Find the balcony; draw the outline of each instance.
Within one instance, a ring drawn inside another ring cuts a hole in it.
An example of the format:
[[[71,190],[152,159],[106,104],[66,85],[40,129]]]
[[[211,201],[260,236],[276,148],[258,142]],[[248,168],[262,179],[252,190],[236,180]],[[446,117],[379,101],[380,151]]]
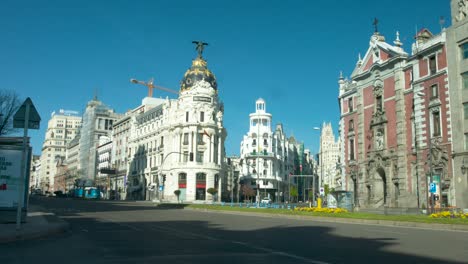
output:
[[[265,150],[266,151],[256,152],[252,152],[247,154],[247,157],[274,157],[274,153],[270,152],[268,152]]]

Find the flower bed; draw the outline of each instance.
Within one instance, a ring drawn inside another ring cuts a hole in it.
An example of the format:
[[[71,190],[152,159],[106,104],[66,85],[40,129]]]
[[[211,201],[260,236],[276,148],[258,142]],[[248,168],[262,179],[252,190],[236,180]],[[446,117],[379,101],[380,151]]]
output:
[[[445,212],[434,213],[429,216],[429,217],[434,218],[457,218],[468,219],[468,213],[460,213],[447,211],[443,211]]]
[[[348,211],[348,210],[341,208],[327,208],[309,207],[296,207],[294,210],[294,211],[309,212],[329,213],[333,214],[342,213],[347,213]]]

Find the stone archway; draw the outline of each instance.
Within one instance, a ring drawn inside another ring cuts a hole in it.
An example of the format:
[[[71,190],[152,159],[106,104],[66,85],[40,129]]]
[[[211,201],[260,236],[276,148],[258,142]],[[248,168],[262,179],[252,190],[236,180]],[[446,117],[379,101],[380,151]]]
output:
[[[377,208],[385,206],[387,203],[387,196],[388,190],[387,177],[385,171],[382,167],[380,167],[375,170],[374,175],[373,198],[374,202],[373,206]]]

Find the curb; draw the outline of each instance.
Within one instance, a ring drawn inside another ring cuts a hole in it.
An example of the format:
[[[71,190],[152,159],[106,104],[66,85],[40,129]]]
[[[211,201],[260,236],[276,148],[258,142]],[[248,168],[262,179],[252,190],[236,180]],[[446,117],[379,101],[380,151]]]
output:
[[[402,221],[382,220],[360,219],[341,218],[335,217],[306,216],[302,215],[288,215],[269,213],[246,212],[236,211],[231,211],[215,210],[203,208],[193,208],[187,207],[183,210],[188,210],[210,212],[214,212],[235,215],[245,215],[265,217],[274,218],[280,218],[300,220],[305,220],[321,222],[353,224],[373,225],[392,226],[412,228],[426,229],[444,231],[455,231],[468,232],[468,225],[446,224],[428,223],[408,222]]]

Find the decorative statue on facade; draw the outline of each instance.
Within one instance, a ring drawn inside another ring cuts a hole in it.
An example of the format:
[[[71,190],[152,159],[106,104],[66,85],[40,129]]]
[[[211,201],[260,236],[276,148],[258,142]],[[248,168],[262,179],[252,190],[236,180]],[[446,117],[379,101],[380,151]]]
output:
[[[376,134],[375,141],[376,146],[375,147],[376,150],[382,150],[384,147],[384,136],[381,130],[379,129]]]
[[[464,20],[462,19],[466,18],[468,11],[468,0],[459,0],[458,3],[458,15],[455,17],[458,22]]]

